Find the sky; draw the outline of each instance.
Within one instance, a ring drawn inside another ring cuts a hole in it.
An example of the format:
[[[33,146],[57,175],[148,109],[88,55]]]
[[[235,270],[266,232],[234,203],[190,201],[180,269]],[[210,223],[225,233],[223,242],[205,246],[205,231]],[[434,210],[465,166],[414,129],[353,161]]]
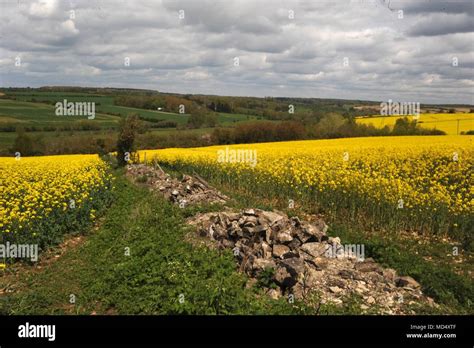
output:
[[[0,0],[0,87],[36,87],[48,85],[145,88],[165,92],[245,96],[275,96],[353,99],[383,101],[387,100],[428,103],[455,103],[474,104],[474,1],[444,0],[303,0],[297,1],[275,0],[140,0]]]

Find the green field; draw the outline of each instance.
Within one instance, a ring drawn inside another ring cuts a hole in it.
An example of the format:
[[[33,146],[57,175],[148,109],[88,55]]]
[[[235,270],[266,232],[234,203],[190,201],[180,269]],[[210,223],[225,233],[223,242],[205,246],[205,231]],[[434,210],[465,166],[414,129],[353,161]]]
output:
[[[24,101],[19,101],[4,99],[0,99],[0,125],[11,124],[21,126],[47,126],[52,124],[59,125],[64,125],[76,122],[87,120],[87,117],[75,116],[56,116],[54,106],[42,103],[36,103]],[[107,127],[116,126],[120,117],[100,113],[96,110],[94,121],[100,124],[101,127]]]
[[[175,121],[179,124],[185,124],[189,116],[186,114],[182,115],[178,114],[125,107],[114,105],[114,98],[110,96],[104,96],[87,94],[48,92],[33,94],[28,94],[22,93],[14,95],[17,100],[0,99],[0,122],[12,122],[12,119],[19,123],[30,122],[41,124],[48,122],[64,122],[64,120],[55,115],[55,109],[53,103],[61,102],[65,99],[69,102],[94,102],[96,109],[96,116],[95,120],[100,121],[101,125],[110,126],[116,126],[120,118],[135,113],[145,118],[149,118],[159,121]],[[80,116],[73,119],[68,117],[67,122],[76,121],[80,120]],[[115,114],[120,115],[109,115],[108,113]]]
[[[165,112],[149,110],[146,110],[128,107],[114,105],[112,104],[108,104],[102,105],[102,104],[96,107],[100,112],[111,113],[119,114],[124,117],[130,114],[137,114],[142,117],[146,119],[152,119],[158,121],[174,121],[178,124],[186,124],[190,114],[181,114]]]
[[[121,119],[131,114],[138,114],[148,127],[148,134],[152,135],[169,137],[179,133],[180,136],[204,135],[212,133],[213,128],[186,129],[186,125],[190,115],[127,107],[114,104],[114,95],[72,92],[31,91],[27,92],[7,91],[5,97],[4,93],[0,93],[0,153],[8,155],[17,135],[15,131],[18,127],[24,128],[37,141],[44,139],[48,142],[62,143],[67,139],[80,141],[93,142],[99,137],[114,137]],[[85,116],[57,116],[55,112],[55,103],[64,101],[65,99],[69,102],[95,102],[95,118],[90,120]],[[255,121],[260,120],[261,117],[238,114],[218,113],[218,125],[226,127],[232,126],[238,122]],[[156,122],[175,122],[179,130],[175,127],[167,128],[155,128]],[[16,99],[7,99],[11,97]]]
[[[435,128],[443,131],[450,135],[456,135],[470,130],[474,130],[474,113],[457,113],[453,114],[447,113],[439,113],[437,114],[420,114],[418,121],[418,123],[421,127],[430,129]],[[373,116],[375,117],[356,118],[357,122],[361,124],[371,124],[378,128],[381,128],[385,126],[393,127],[397,119],[398,119],[404,116]],[[412,121],[413,116],[406,116]]]
[[[68,123],[81,120],[80,117],[69,118],[65,120],[55,115],[55,107],[51,104],[67,99],[68,102],[94,102],[96,105],[96,119],[101,125],[106,127],[115,126],[121,117],[125,117],[130,114],[137,114],[146,119],[151,119],[157,121],[173,121],[180,125],[185,125],[189,117],[189,114],[183,114],[141,109],[115,105],[113,96],[98,95],[86,93],[56,92],[16,92],[10,94],[18,100],[0,99],[0,124],[9,123],[26,126],[26,123],[33,123],[36,125],[47,125],[51,122],[59,123],[64,122]],[[218,122],[222,125],[231,125],[237,122],[257,120],[256,116],[237,114],[218,113]]]

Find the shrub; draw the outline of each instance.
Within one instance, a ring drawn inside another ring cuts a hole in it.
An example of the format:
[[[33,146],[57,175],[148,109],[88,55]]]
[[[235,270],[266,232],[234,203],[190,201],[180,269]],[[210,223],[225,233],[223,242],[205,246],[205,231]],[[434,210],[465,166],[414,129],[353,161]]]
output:
[[[139,118],[137,114],[127,116],[125,119],[122,119],[120,125],[118,138],[117,143],[117,158],[119,166],[125,166],[127,163],[126,153],[131,154],[134,150],[134,143],[137,131],[140,127],[140,122]]]
[[[17,135],[16,137],[12,148],[12,152],[18,152],[23,156],[28,156],[35,155],[36,151],[34,147],[34,143],[32,138],[26,134],[23,128],[18,128],[17,131]]]

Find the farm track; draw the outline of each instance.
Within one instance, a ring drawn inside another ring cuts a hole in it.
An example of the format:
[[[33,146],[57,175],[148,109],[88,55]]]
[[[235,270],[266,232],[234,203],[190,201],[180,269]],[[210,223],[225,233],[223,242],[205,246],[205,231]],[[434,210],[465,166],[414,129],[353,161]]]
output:
[[[195,247],[186,240],[186,231],[181,211],[169,203],[144,189],[130,183],[119,172],[117,180],[117,197],[103,218],[96,232],[88,235],[76,246],[69,248],[53,261],[46,254],[42,264],[46,265],[38,270],[19,269],[14,277],[0,277],[0,287],[4,288],[9,284],[10,290],[0,296],[0,313],[13,315],[26,314],[180,314],[273,313],[290,314],[300,309],[285,306],[280,308],[246,288],[244,277],[236,272],[233,256],[203,247]]]
[[[298,301],[291,307],[285,299],[273,300],[257,289],[246,289],[246,278],[236,271],[236,264],[231,252],[223,252],[210,248],[207,242],[196,245],[196,237],[189,238],[193,233],[186,229],[184,219],[206,210],[192,208],[182,209],[143,188],[131,184],[117,172],[118,180],[117,198],[93,233],[82,236],[68,238],[58,257],[46,254],[40,264],[45,266],[37,270],[30,269],[25,272],[17,272],[14,277],[0,277],[0,288],[4,289],[6,284],[14,284],[13,290],[0,295],[0,312],[5,314],[219,314],[231,313],[236,314],[314,314],[314,310]],[[341,307],[323,306],[320,310],[321,314],[361,313],[354,299],[350,299]],[[125,255],[124,248],[129,248],[130,256]],[[71,295],[75,296],[75,303],[70,302]],[[184,303],[179,301],[184,294]],[[221,291],[225,287],[227,293]]]

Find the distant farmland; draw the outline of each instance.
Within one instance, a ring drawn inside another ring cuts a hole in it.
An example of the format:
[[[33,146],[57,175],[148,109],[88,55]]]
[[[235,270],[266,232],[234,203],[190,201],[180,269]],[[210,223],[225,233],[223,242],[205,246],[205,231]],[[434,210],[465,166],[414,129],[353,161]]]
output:
[[[93,95],[89,95],[65,94],[61,96],[48,93],[40,93],[42,94],[32,96],[20,95],[14,95],[18,100],[0,100],[0,122],[5,121],[12,122],[13,117],[17,123],[32,122],[43,125],[47,124],[51,122],[57,123],[81,121],[80,117],[65,118],[56,116],[53,103],[57,102],[61,102],[65,99],[69,102],[96,102],[96,120],[103,126],[116,126],[120,118],[135,113],[143,117],[150,119],[168,121],[174,121],[180,124],[185,124],[189,116],[187,113],[183,115],[151,110],[147,110],[117,106],[113,104],[113,98]]]
[[[70,149],[70,143],[95,143],[96,139],[100,138],[110,146],[114,143],[115,135],[121,119],[133,114],[138,114],[147,128],[147,135],[151,143],[162,143],[164,138],[169,137],[196,138],[212,132],[214,128],[204,127],[196,129],[188,128],[187,124],[190,117],[189,113],[181,114],[177,113],[115,105],[115,97],[121,93],[111,94],[72,92],[40,91],[22,92],[18,90],[0,94],[0,154],[11,155],[11,148],[17,136],[16,129],[23,129],[27,131],[30,137],[34,137],[34,142],[49,144],[54,147]],[[95,102],[95,119],[89,119],[83,116],[57,116],[55,112],[55,103],[64,101],[73,102]],[[218,125],[225,127],[232,127],[239,122],[256,121],[262,121],[261,116],[216,112]],[[193,147],[199,144],[193,143]]]
[[[63,102],[64,98],[69,102],[94,102],[96,105],[96,117],[94,121],[102,127],[117,127],[119,119],[131,114],[137,114],[146,120],[163,121],[172,121],[179,125],[186,125],[190,114],[181,114],[154,110],[150,110],[114,105],[114,96],[106,96],[95,94],[84,93],[52,92],[43,92],[27,93],[17,92],[9,94],[16,98],[16,100],[6,99],[0,99],[0,125],[11,124],[21,126],[47,126],[52,124],[70,124],[73,122],[83,121],[85,119],[78,117],[63,118],[55,115],[55,108],[53,103],[58,102]],[[258,120],[258,116],[224,113],[218,113],[218,121],[220,125],[231,125],[237,122]]]
[[[55,114],[55,109],[53,105],[5,99],[4,100],[0,99],[0,124],[8,124],[28,126],[47,126],[53,124],[69,124],[73,122],[83,121],[87,118],[75,117],[60,117]],[[102,114],[96,111],[95,121],[102,126],[115,126],[120,118],[116,116]]]
[[[453,114],[445,113],[439,113],[437,114],[420,114],[418,123],[421,127],[430,129],[435,128],[443,131],[450,135],[454,135],[471,130],[474,130],[474,113],[457,113]],[[357,123],[362,124],[371,124],[377,128],[381,128],[385,126],[393,127],[397,119],[398,119],[404,116],[377,116],[373,117],[357,118]],[[412,121],[413,116],[406,116]]]

